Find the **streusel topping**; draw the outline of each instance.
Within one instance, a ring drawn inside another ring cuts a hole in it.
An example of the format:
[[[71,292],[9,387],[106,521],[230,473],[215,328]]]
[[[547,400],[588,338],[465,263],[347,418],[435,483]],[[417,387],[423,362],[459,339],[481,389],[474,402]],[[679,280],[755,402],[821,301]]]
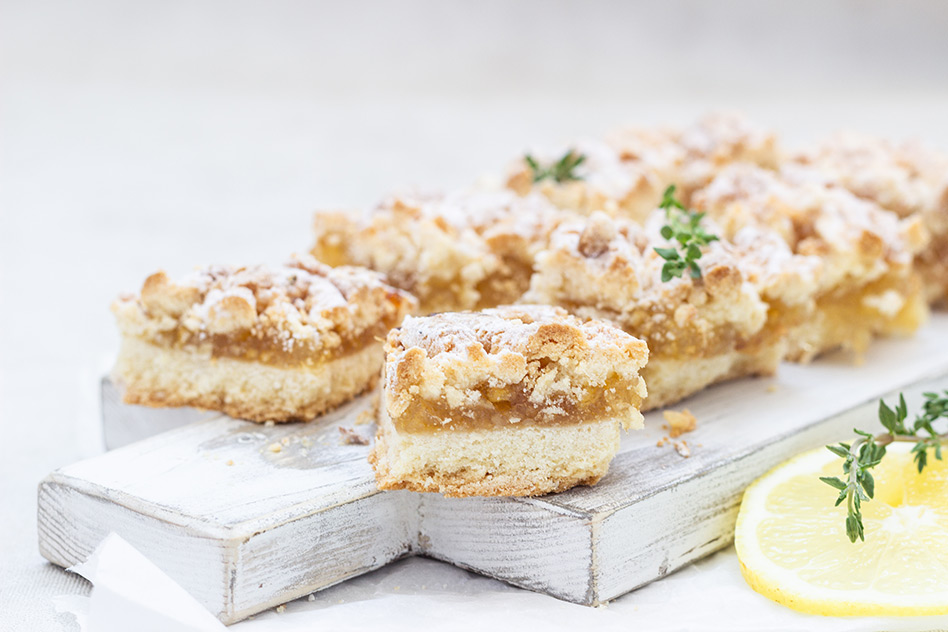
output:
[[[948,157],[931,150],[918,142],[896,143],[856,132],[841,132],[810,148],[797,154],[793,158],[796,162],[817,168],[831,182],[839,183],[859,197],[871,200],[903,217],[937,207],[943,196],[948,195]]]
[[[774,169],[779,161],[778,144],[776,134],[755,124],[739,113],[733,112],[716,112],[702,117],[695,123],[683,129],[678,138],[679,144],[689,157],[703,159],[719,165],[735,162],[747,162]]]
[[[539,193],[521,197],[510,191],[462,191],[451,195],[412,193],[392,196],[360,216],[321,213],[316,216],[317,244],[313,252],[333,264],[347,263],[365,266],[383,273],[395,285],[413,293],[419,298],[422,312],[453,311],[491,306],[515,301],[526,289],[535,253],[546,246],[550,231],[573,215],[557,208]]]
[[[711,113],[687,126],[679,128],[671,127],[656,129],[627,128],[618,130],[608,136],[608,141],[625,159],[638,160],[646,158],[653,164],[661,164],[666,183],[677,185],[679,197],[687,204],[693,191],[707,184],[724,165],[739,162],[747,162],[767,168],[777,168],[780,156],[776,134],[756,125],[740,114],[732,112]]]
[[[454,226],[445,217],[427,213],[413,203],[394,198],[380,206],[361,214],[318,212],[315,218],[316,244],[311,252],[319,258],[333,265],[359,265],[381,272],[390,283],[418,297],[422,311],[438,311],[475,308],[480,305],[482,298],[479,286],[500,270],[502,264],[472,228]]]
[[[411,208],[427,220],[445,222],[458,231],[472,230],[489,244],[503,240],[516,240],[529,249],[535,250],[544,247],[552,229],[574,215],[556,207],[545,197],[536,193],[521,196],[509,190],[486,191],[465,191],[448,194],[407,194],[389,197],[371,213],[376,214],[399,208]]]
[[[707,212],[724,228],[724,235],[732,236],[745,226],[760,226],[776,231],[796,254],[817,256],[824,261],[820,276],[823,287],[834,287],[845,277],[870,280],[879,276],[891,265],[908,266],[914,253],[924,246],[927,237],[920,221],[913,219],[901,220],[872,203],[858,198],[842,188],[826,188],[824,177],[814,170],[803,167],[788,166],[779,173],[744,164],[735,164],[725,168],[709,186],[694,196],[695,209]]]
[[[200,269],[178,280],[171,280],[164,271],[151,275],[145,282],[140,296],[125,295],[112,305],[122,333],[172,344],[199,344],[206,342],[251,347],[263,342],[287,353],[299,351],[328,351],[360,339],[368,332],[381,335],[416,304],[411,296],[384,283],[380,275],[364,269],[349,267],[330,268],[307,255],[295,257],[284,266],[212,266]]]
[[[554,415],[565,412],[560,404],[581,402],[591,387],[604,386],[612,379],[627,383],[640,398],[646,395],[637,371],[647,362],[648,350],[645,343],[604,322],[581,320],[556,307],[535,305],[518,305],[473,312],[437,314],[425,317],[408,317],[401,327],[392,331],[387,340],[386,392],[388,411],[394,416],[404,413],[414,399],[443,400],[450,408],[473,407],[484,398],[484,389],[518,385],[527,393],[531,403]]]
[[[512,169],[507,183],[509,188],[524,196],[531,191],[538,191],[550,199],[558,207],[587,214],[599,210],[615,215],[636,217],[656,206],[666,183],[670,161],[660,152],[648,153],[634,159],[625,158],[613,147],[604,141],[586,138],[571,144],[569,149],[585,158],[574,171],[575,179],[557,183],[549,179],[534,183],[534,174],[523,159],[519,160]],[[555,162],[565,153],[565,149],[558,154],[554,152],[537,153],[536,159],[545,164]]]

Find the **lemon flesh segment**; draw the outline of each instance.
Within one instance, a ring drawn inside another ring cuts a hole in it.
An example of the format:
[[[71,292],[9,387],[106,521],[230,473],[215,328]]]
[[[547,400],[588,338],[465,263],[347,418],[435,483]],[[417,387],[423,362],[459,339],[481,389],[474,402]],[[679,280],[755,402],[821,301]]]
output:
[[[735,543],[744,578],[753,589],[772,600],[802,612],[836,616],[948,615],[948,463],[930,457],[925,472],[919,475],[908,444],[892,444],[881,464],[872,470],[875,481],[875,498],[862,504],[866,542],[851,543],[845,533],[846,503],[834,508],[838,491],[819,480],[819,476],[842,476],[842,459],[823,449],[805,453],[771,470],[745,490],[736,526]]]

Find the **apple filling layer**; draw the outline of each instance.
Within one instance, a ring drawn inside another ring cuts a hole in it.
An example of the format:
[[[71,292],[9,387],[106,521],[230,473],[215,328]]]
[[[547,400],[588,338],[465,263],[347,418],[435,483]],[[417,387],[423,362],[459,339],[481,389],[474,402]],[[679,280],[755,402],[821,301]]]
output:
[[[401,314],[396,312],[371,325],[361,332],[342,335],[334,334],[337,343],[327,349],[318,341],[296,341],[291,345],[285,344],[290,335],[282,336],[277,332],[263,337],[251,329],[222,334],[212,334],[205,331],[195,331],[180,327],[151,334],[146,341],[160,347],[181,350],[189,350],[200,355],[261,363],[280,368],[301,367],[311,368],[357,352],[384,339],[390,329],[398,324]]]
[[[500,429],[513,425],[565,426],[626,417],[631,409],[637,411],[643,398],[637,392],[637,384],[614,375],[604,385],[586,387],[579,399],[553,398],[537,403],[518,384],[502,387],[486,387],[477,389],[480,394],[475,405],[451,407],[442,399],[434,401],[420,399],[413,402],[404,414],[392,420],[398,432],[425,433],[460,430]]]

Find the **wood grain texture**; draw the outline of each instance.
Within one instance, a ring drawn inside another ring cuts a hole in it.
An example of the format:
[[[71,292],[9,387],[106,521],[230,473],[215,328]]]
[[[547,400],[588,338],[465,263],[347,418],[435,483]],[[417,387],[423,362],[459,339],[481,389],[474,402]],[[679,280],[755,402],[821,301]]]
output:
[[[195,422],[196,411],[146,411],[166,417],[153,426],[141,416],[121,431],[116,427],[143,411],[117,403],[112,385],[104,384],[106,436],[125,443],[159,428],[176,428],[54,472],[39,487],[39,532],[41,553],[63,567],[83,560],[110,530],[121,534],[227,623],[383,565],[402,555],[423,554],[565,600],[591,605],[607,601],[729,544],[741,493],[748,483],[772,466],[802,450],[849,436],[854,426],[874,426],[878,398],[904,390],[911,407],[919,403],[922,391],[948,387],[948,317],[939,314],[915,339],[876,342],[859,367],[843,356],[827,358],[810,366],[782,366],[779,378],[741,381],[709,389],[685,403],[698,419],[698,429],[682,437],[691,447],[690,459],[658,441],[666,434],[660,412],[646,415],[646,430],[627,434],[608,475],[596,486],[533,499],[446,499],[439,495],[376,491],[366,447],[341,442],[340,425],[369,438],[373,427],[356,423],[372,396],[363,397],[313,423],[263,426],[207,414]]]

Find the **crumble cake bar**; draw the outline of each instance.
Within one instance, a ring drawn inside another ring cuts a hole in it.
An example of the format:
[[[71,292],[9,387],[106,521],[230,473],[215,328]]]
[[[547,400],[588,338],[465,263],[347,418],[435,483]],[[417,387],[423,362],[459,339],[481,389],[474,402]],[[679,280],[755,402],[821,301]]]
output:
[[[124,386],[126,403],[154,406],[195,406],[254,421],[308,420],[368,389],[376,380],[383,363],[382,339],[416,304],[410,295],[384,284],[375,272],[351,267],[330,268],[305,255],[279,267],[206,267],[174,282],[162,271],[149,276],[139,296],[123,295],[112,305],[123,341],[113,375]]]
[[[469,312],[407,318],[401,327],[389,333],[378,434],[371,458],[380,488],[440,492],[450,496],[529,496],[564,490],[579,484],[593,485],[604,475],[619,446],[619,429],[642,428],[643,417],[638,409],[647,391],[639,372],[648,359],[647,345],[607,323],[579,320],[563,310],[547,306],[523,305]]]
[[[527,288],[536,252],[544,246],[552,229],[570,216],[537,194],[521,197],[509,191],[458,192],[450,195],[409,195],[393,196],[361,217],[337,213],[317,213],[315,220],[316,243],[312,253],[327,263],[362,265],[385,274],[389,282],[416,295],[420,302],[420,314],[485,308],[516,301]]]
[[[705,247],[699,263],[703,276],[696,280],[687,275],[663,283],[661,271],[664,261],[653,249],[671,245],[659,233],[665,214],[656,210],[643,228],[631,221],[598,214],[560,227],[552,236],[549,249],[538,256],[536,271],[524,300],[561,306],[581,317],[606,319],[647,342],[651,358],[643,373],[649,393],[642,410],[648,410],[671,404],[716,382],[749,375],[773,374],[786,350],[786,332],[807,317],[812,308],[812,289],[817,271],[817,261],[793,255],[777,235],[748,228],[734,244],[716,241]]]
[[[845,189],[824,187],[822,175],[805,168],[788,166],[778,173],[747,165],[732,165],[724,170],[708,187],[694,196],[694,207],[714,218],[723,230],[722,236],[729,237],[745,226],[758,226],[771,229],[781,236],[794,253],[816,257],[822,262],[815,295],[816,309],[812,317],[792,332],[788,360],[806,362],[823,353],[841,347],[861,354],[875,335],[904,335],[914,332],[926,318],[927,310],[919,279],[912,267],[912,257],[924,243],[926,233],[917,219],[900,220],[871,202],[859,199]]]
[[[814,167],[827,178],[827,184],[843,186],[857,196],[871,201],[903,218],[915,217],[920,219],[929,234],[929,242],[915,257],[915,265],[923,280],[929,302],[943,304],[948,300],[948,156],[929,149],[919,142],[896,143],[866,135],[848,132],[837,134],[794,156],[796,162]]]

